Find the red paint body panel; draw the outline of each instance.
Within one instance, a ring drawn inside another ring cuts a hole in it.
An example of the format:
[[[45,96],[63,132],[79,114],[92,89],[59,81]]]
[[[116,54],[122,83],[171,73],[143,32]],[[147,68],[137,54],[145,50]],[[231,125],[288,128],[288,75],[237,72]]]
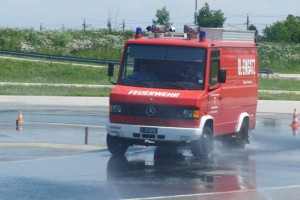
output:
[[[195,106],[197,100],[198,100],[199,96],[203,96],[207,92],[203,91],[199,91],[195,92],[196,91],[180,90],[161,89],[153,88],[146,88],[138,87],[122,86],[120,85],[115,87],[112,91],[110,99],[111,102],[121,102],[149,104],[175,105]],[[179,96],[175,98],[169,97],[165,97],[163,96],[165,92],[167,92],[173,94],[179,94]],[[136,94],[130,94],[130,90],[136,92]],[[148,93],[151,92],[156,92],[156,93],[152,95]],[[145,93],[137,93],[143,91]]]

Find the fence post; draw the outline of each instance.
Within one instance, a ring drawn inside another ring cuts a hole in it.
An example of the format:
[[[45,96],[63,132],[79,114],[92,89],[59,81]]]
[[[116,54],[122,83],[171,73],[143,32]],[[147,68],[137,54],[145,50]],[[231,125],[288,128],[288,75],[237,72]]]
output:
[[[85,127],[85,145],[89,144],[88,143],[88,127]]]

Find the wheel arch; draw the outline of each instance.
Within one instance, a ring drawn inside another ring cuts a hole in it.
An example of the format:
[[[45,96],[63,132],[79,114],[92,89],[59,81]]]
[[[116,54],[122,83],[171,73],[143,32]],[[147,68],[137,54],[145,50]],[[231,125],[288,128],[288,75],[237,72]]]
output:
[[[250,117],[248,113],[246,112],[244,112],[240,114],[238,120],[237,125],[235,131],[236,132],[240,131],[243,121],[246,120],[246,123],[249,130]]]
[[[214,119],[213,117],[209,115],[206,115],[202,117],[201,120],[199,128],[200,128],[202,131],[205,126],[209,126],[214,134]]]

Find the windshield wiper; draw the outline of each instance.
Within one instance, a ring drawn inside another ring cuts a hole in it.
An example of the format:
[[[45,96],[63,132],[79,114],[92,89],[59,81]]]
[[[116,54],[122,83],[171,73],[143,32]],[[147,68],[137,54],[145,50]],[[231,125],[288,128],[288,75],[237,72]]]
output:
[[[182,85],[182,83],[179,84],[178,82],[178,84],[174,83],[158,82],[156,82],[156,84],[169,86],[170,87],[180,89],[185,89],[183,90],[188,89]]]
[[[173,83],[163,82],[159,82],[160,85],[164,85],[171,86],[174,90],[175,88],[178,89],[190,90],[194,90],[197,89],[195,90],[203,89],[202,86],[191,82],[177,82]]]
[[[120,81],[122,82],[120,83],[128,84],[132,86],[149,86],[149,85],[146,81],[131,79],[124,79]]]

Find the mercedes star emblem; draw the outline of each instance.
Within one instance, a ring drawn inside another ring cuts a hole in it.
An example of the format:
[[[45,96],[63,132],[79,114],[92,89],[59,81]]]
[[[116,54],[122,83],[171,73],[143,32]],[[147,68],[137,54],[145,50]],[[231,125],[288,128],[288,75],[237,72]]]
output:
[[[146,109],[146,115],[150,117],[155,116],[156,112],[156,111],[155,107],[151,106],[148,106]]]

